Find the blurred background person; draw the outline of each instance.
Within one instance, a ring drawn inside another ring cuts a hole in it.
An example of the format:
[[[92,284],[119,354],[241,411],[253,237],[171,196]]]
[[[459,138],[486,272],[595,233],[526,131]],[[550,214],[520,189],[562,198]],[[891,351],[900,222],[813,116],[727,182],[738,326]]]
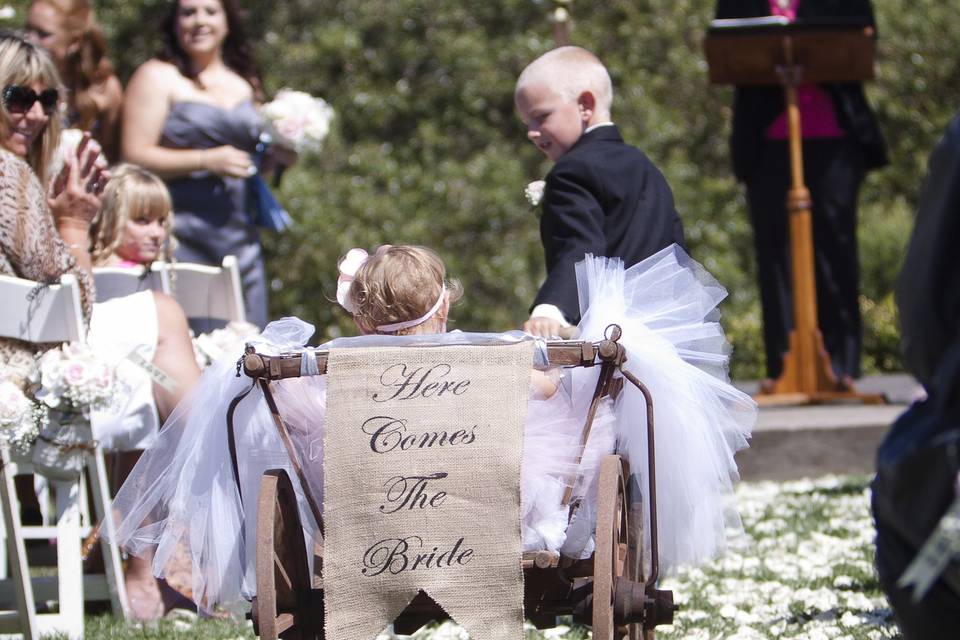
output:
[[[862,321],[859,306],[859,263],[856,237],[858,192],[866,171],[887,164],[885,142],[859,82],[799,86],[797,92],[803,142],[803,176],[812,199],[812,219],[818,322],[834,372],[843,388],[851,388],[852,380],[861,376]],[[787,122],[783,88],[779,86],[736,87],[734,100],[731,145],[734,172],[738,180],[745,183],[752,227],[760,288],[767,375],[763,388],[770,389],[783,372],[783,357],[788,349],[788,335],[793,326],[791,264],[786,197],[790,182]],[[718,0],[715,18],[722,19],[781,15],[789,20],[820,19],[858,19],[871,26],[875,22],[870,0]]]
[[[262,82],[240,21],[239,9],[234,0],[180,0],[172,3],[163,25],[163,51],[139,67],[130,80],[124,102],[122,157],[155,173],[167,181],[174,207],[174,234],[179,243],[174,256],[184,262],[220,265],[226,255],[235,255],[239,262],[248,321],[263,327],[267,319],[267,287],[259,233],[248,212],[247,179],[256,171],[251,154],[255,151],[261,132],[261,119],[256,106],[264,97]]]
[[[90,0],[34,0],[29,7],[25,29],[31,42],[46,49],[53,59],[67,91],[66,100],[67,106],[65,127],[89,131],[100,144],[108,160],[112,163],[119,158],[119,123],[122,98],[122,88],[107,53],[107,41],[95,18]]]
[[[906,640],[950,638],[960,626],[960,561],[947,555],[940,573],[930,570],[932,580],[929,589],[915,598],[914,583],[902,579],[949,508],[960,500],[960,329],[960,264],[956,259],[956,240],[960,234],[960,113],[948,125],[944,137],[932,153],[911,239],[897,285],[896,295],[902,331],[902,348],[906,365],[925,387],[929,397],[916,403],[896,421],[877,452],[877,475],[872,486],[872,507],[877,529],[876,560],[879,578]]]

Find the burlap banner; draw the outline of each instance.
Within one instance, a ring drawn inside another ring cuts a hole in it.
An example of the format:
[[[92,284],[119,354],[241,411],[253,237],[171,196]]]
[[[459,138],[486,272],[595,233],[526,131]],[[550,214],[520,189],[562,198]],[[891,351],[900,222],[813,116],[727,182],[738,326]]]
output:
[[[324,464],[324,517],[326,525],[324,577],[327,637],[343,640],[371,640],[398,615],[420,590],[426,592],[477,640],[521,639],[523,635],[523,582],[521,558],[519,475],[532,355],[532,342],[509,345],[332,349],[329,356]]]

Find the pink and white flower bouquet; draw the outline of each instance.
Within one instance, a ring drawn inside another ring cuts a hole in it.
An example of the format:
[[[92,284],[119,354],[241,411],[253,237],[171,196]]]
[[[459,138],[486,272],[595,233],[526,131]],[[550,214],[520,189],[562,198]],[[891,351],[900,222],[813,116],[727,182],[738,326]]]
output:
[[[271,142],[285,148],[301,153],[319,152],[329,131],[330,122],[335,114],[333,108],[322,99],[301,91],[284,88],[277,93],[274,99],[260,108],[264,121],[265,133],[270,136]]]
[[[50,408],[65,412],[74,412],[88,415],[91,409],[109,406],[119,388],[113,367],[100,357],[88,346],[75,343],[66,343],[60,347],[48,351],[38,358],[37,368],[31,379],[36,387],[35,396],[37,400]]]
[[[24,451],[29,448],[37,436],[40,428],[46,419],[45,412],[21,390],[19,386],[7,380],[1,380],[0,385],[0,445]]]

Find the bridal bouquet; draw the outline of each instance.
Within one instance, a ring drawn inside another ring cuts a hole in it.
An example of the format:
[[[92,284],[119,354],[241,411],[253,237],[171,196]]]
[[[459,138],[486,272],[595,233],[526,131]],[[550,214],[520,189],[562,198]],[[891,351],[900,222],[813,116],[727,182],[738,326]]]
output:
[[[12,448],[27,450],[39,433],[39,428],[45,421],[45,412],[34,402],[23,393],[19,386],[7,380],[2,380],[0,384],[0,444]]]
[[[94,353],[92,349],[84,345],[73,343],[66,343],[60,347],[48,351],[39,358],[37,368],[31,379],[37,389],[35,393],[36,399],[51,409],[88,415],[91,408],[102,408],[108,406],[114,399],[118,386],[113,367]]]
[[[285,88],[280,90],[272,101],[262,106],[260,110],[265,122],[265,133],[270,136],[271,142],[299,153],[319,152],[323,142],[329,131],[329,126],[334,114],[332,107],[322,99],[314,97],[306,93]]]

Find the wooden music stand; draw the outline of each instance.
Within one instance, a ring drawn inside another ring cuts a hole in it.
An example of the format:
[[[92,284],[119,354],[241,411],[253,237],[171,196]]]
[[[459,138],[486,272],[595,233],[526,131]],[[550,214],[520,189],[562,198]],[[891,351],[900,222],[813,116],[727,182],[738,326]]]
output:
[[[836,379],[818,327],[810,194],[804,183],[800,118],[796,87],[802,83],[855,82],[873,78],[874,28],[861,20],[803,21],[789,22],[782,18],[770,17],[713,21],[704,43],[712,84],[757,85],[778,85],[784,88],[788,119],[791,184],[785,201],[789,219],[794,326],[789,335],[782,373],[770,389],[762,389],[756,400],[762,404],[802,404],[843,400],[875,404],[885,402],[881,395],[859,393],[852,386]]]

